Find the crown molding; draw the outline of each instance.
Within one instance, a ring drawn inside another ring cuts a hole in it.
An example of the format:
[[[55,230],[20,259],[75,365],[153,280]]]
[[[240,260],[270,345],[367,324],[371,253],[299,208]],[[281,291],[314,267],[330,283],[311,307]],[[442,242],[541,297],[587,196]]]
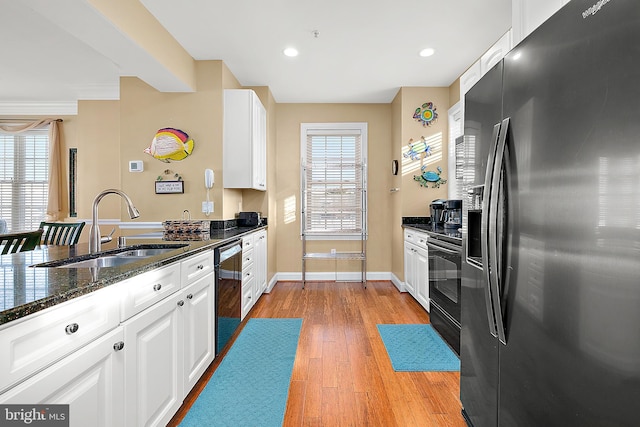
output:
[[[0,101],[0,115],[14,116],[23,115],[36,115],[40,116],[47,115],[77,115],[78,110],[76,101]]]

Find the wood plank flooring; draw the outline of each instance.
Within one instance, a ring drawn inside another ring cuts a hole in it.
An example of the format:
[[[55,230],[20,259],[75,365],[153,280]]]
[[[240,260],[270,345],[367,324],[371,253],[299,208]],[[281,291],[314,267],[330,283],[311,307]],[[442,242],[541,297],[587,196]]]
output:
[[[365,290],[360,283],[308,282],[302,291],[300,282],[279,282],[270,294],[263,295],[247,317],[293,317],[304,318],[295,361],[284,422],[285,427],[312,426],[381,426],[385,427],[432,426],[466,427],[460,412],[459,372],[394,372],[376,326],[385,323],[429,323],[428,313],[407,293],[400,293],[390,281],[369,281]],[[203,376],[169,425],[177,426],[219,363],[219,356]]]

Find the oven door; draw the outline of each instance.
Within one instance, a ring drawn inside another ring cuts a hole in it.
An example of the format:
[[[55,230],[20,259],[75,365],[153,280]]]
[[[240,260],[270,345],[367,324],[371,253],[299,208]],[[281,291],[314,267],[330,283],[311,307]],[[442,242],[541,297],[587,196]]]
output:
[[[427,243],[429,252],[429,296],[431,300],[457,322],[458,326],[460,325],[461,263],[462,247],[435,239],[429,239]]]

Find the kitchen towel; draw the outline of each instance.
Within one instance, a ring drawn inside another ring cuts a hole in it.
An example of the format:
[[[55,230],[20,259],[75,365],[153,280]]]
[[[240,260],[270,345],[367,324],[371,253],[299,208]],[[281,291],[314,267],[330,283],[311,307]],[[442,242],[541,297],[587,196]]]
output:
[[[378,324],[377,327],[395,371],[460,371],[460,360],[447,344],[429,324]]]
[[[259,426],[264,427],[279,426],[283,423],[290,381],[303,319],[291,318],[252,318],[248,322],[181,423],[182,427],[225,426],[233,427],[244,426]]]

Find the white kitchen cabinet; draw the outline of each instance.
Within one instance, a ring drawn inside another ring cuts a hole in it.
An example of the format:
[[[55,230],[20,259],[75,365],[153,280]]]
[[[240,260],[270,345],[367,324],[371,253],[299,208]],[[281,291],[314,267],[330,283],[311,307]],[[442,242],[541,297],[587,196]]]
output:
[[[88,426],[103,427],[120,426],[124,425],[124,350],[121,346],[124,340],[123,327],[118,327],[25,381],[0,396],[0,404],[69,404],[69,426],[74,427],[83,427]]]
[[[430,309],[429,288],[429,269],[428,250],[423,248],[418,248],[416,254],[415,260],[416,264],[415,273],[416,271],[415,284],[415,298],[429,313]]]
[[[512,0],[512,20],[513,42],[512,46],[516,46],[519,43],[563,6],[569,2],[569,0],[538,0],[534,2],[529,0]]]
[[[254,265],[255,277],[256,301],[267,289],[267,234],[266,230],[262,230],[254,233]]]
[[[481,74],[484,75],[492,68],[501,61],[510,50],[512,45],[512,31],[509,30],[493,45],[485,52],[480,59]]]
[[[180,263],[178,262],[138,275],[123,281],[119,285],[122,293],[121,314],[121,320],[124,321],[150,307],[164,298],[178,291],[181,286],[181,272]]]
[[[241,281],[242,291],[241,318],[243,320],[255,303],[257,299],[257,293],[255,287],[255,278],[254,241],[255,233],[252,233],[243,237],[242,247],[242,277]]]
[[[120,321],[119,302],[119,291],[114,287],[110,286],[41,311],[6,325],[0,329],[0,392],[4,390],[80,348],[118,326]]]
[[[245,89],[226,89],[224,93],[223,148],[223,188],[234,188],[266,190],[266,110],[253,90]]]
[[[185,396],[190,391],[213,360],[215,355],[215,336],[214,329],[215,321],[214,274],[210,273],[193,281],[184,288],[183,292],[185,304],[183,308],[184,324],[184,390]]]
[[[481,65],[480,60],[478,60],[466,70],[460,78],[460,101],[464,104],[465,95],[480,79],[482,76]]]
[[[404,290],[408,292],[413,296],[415,292],[415,283],[414,283],[416,276],[415,270],[416,266],[416,253],[414,247],[409,243],[405,241],[404,246]]]
[[[429,303],[428,258],[428,250],[426,244],[428,237],[426,234],[411,230],[405,229],[404,236],[404,248],[405,288],[428,312],[430,308]]]
[[[184,296],[182,292],[176,292],[165,299],[124,322],[125,344],[125,425],[130,427],[145,426],[165,426],[182,404],[184,394],[183,385],[184,364],[183,359],[183,322]]]

